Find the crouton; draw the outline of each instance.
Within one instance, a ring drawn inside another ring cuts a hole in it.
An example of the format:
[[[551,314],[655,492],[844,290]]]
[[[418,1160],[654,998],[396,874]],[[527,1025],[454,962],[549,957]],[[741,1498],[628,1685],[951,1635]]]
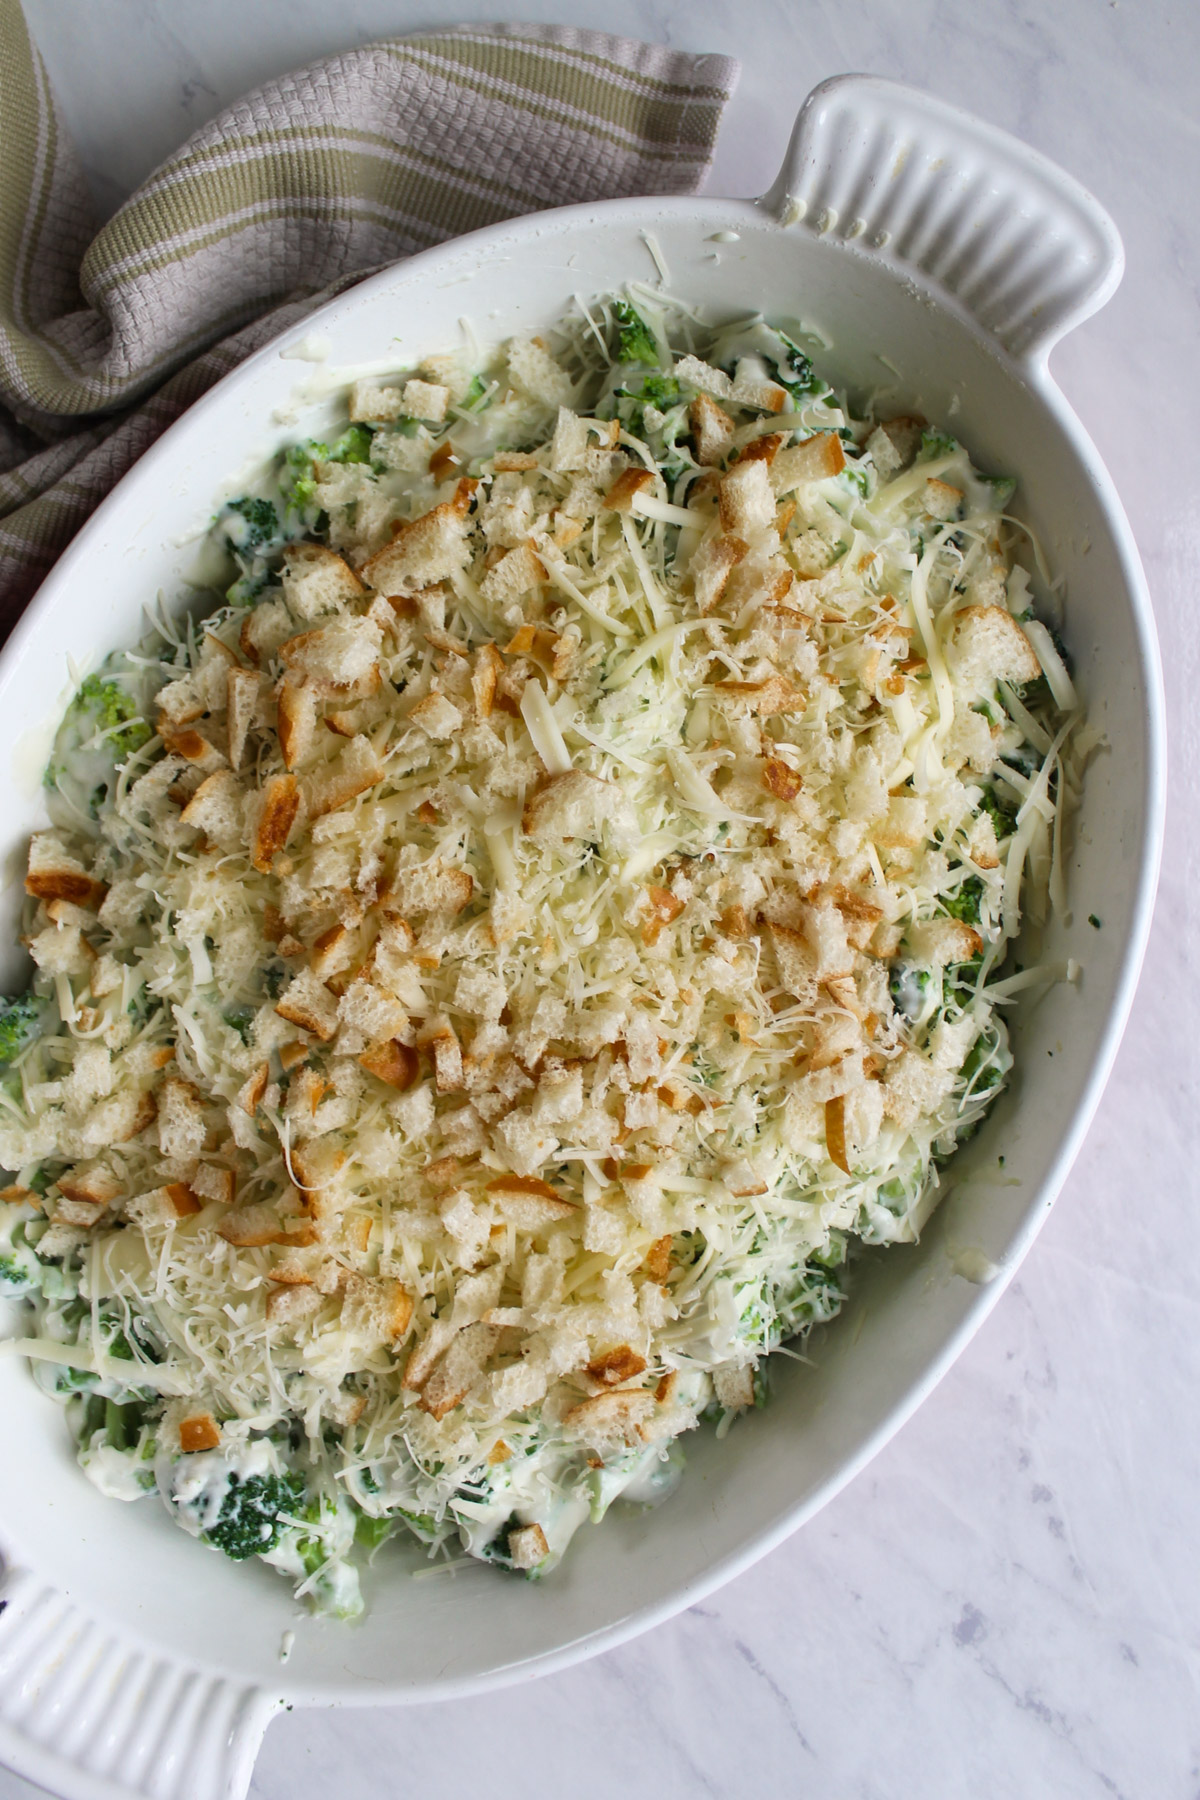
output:
[[[747,359],[738,363],[729,397],[731,402],[737,405],[777,413],[783,411],[787,405],[789,397],[787,391],[778,383],[763,379],[755,370],[757,359]]]
[[[405,596],[463,571],[470,560],[469,508],[477,483],[463,478],[458,484],[454,498],[399,528],[393,540],[370,558],[361,571],[369,586],[386,597]]]
[[[763,784],[775,797],[785,801],[790,801],[798,795],[803,785],[802,777],[790,764],[778,757],[769,757],[764,760],[763,769]]]
[[[329,1042],[336,1033],[338,1022],[338,1003],[325,985],[311,970],[304,969],[294,978],[274,1009],[280,1017],[311,1032],[323,1042]]]
[[[224,1205],[232,1205],[236,1189],[236,1177],[233,1170],[210,1163],[201,1163],[191,1179],[191,1189],[200,1199],[217,1202]]]
[[[181,1420],[179,1427],[180,1448],[184,1455],[218,1448],[221,1441],[220,1429],[210,1412],[202,1412]]]
[[[770,433],[754,438],[740,450],[735,460],[739,463],[753,461],[762,461],[770,468],[776,456],[786,440],[784,433]]]
[[[970,961],[982,951],[983,939],[979,932],[964,922],[951,918],[940,918],[911,925],[906,934],[906,944],[915,960],[940,968],[948,964]]]
[[[562,1219],[571,1217],[579,1210],[574,1203],[564,1200],[552,1186],[536,1177],[507,1175],[487,1183],[487,1192],[504,1218],[522,1231],[537,1232]]]
[[[160,719],[159,729],[165,748],[169,753],[179,757],[203,775],[225,766],[226,759],[202,733],[190,726],[176,732],[172,730]]]
[[[686,355],[676,361],[674,368],[675,378],[717,399],[727,399],[731,396],[733,385],[732,379],[726,374],[692,355]]]
[[[309,625],[328,615],[343,613],[367,591],[360,578],[336,552],[321,544],[299,543],[289,547],[284,556],[281,575],[284,598],[294,618]]]
[[[704,392],[691,402],[688,411],[689,423],[695,446],[696,461],[702,465],[715,466],[723,460],[731,448],[734,428],[733,420]]]
[[[402,395],[403,410],[408,416],[430,423],[441,423],[445,420],[447,407],[451,397],[449,387],[414,377],[405,384]]]
[[[829,478],[841,472],[846,464],[841,438],[834,432],[819,434],[779,453],[771,465],[771,484],[777,497],[782,497],[807,482]]]
[[[749,711],[763,718],[803,711],[806,703],[804,694],[795,688],[785,676],[774,675],[758,681],[724,680],[716,684],[717,690],[746,706]]]
[[[636,495],[654,482],[655,477],[652,471],[641,465],[625,469],[604,495],[603,508],[621,513],[630,512]]]
[[[107,1207],[120,1195],[121,1185],[109,1169],[94,1167],[68,1171],[58,1178],[56,1184],[60,1194],[66,1199],[96,1207]]]
[[[348,1330],[365,1332],[387,1342],[395,1342],[403,1337],[407,1331],[413,1314],[413,1301],[405,1287],[395,1278],[351,1274],[347,1279],[342,1308],[342,1323]]]
[[[644,1429],[656,1406],[654,1394],[647,1390],[618,1389],[596,1395],[572,1407],[564,1416],[563,1425],[567,1434],[595,1447],[609,1447],[618,1441],[632,1444],[644,1439]]]
[[[484,576],[480,584],[481,595],[491,605],[501,608],[511,605],[547,579],[546,568],[527,542],[506,551]]]
[[[457,915],[471,900],[475,883],[469,871],[449,865],[434,857],[424,863],[398,869],[393,885],[392,903],[397,911],[406,918],[419,918],[431,914]]]
[[[772,923],[768,928],[768,933],[775,955],[780,985],[786,991],[792,993],[801,1004],[810,1005],[815,1001],[817,986],[816,956],[805,934],[792,927]]]
[[[725,531],[743,537],[772,525],[775,517],[775,504],[766,464],[758,461],[743,461],[735,464],[720,480],[719,503],[721,525]]]
[[[549,1556],[549,1547],[542,1527],[536,1523],[510,1528],[507,1543],[508,1560],[514,1569],[528,1571],[538,1567]]]
[[[231,853],[240,847],[243,841],[243,808],[244,790],[233,771],[225,767],[206,777],[179,816],[181,824],[203,831],[223,853]]]
[[[495,645],[490,643],[482,646],[475,654],[471,679],[472,693],[480,719],[490,718],[494,703],[498,678],[504,667],[500,654]]]
[[[551,844],[579,837],[595,838],[599,834],[605,814],[611,805],[613,797],[610,784],[583,771],[572,770],[542,776],[527,795],[522,816],[522,830],[537,842]]]
[[[380,626],[374,619],[365,616],[338,619],[288,639],[279,647],[279,656],[293,680],[309,682],[320,697],[362,698],[378,690],[380,678],[379,662],[382,634]]]
[[[703,540],[693,554],[689,568],[698,609],[702,613],[709,613],[720,600],[732,570],[747,554],[748,546],[743,539],[726,534]]]
[[[411,722],[418,725],[433,741],[447,741],[460,729],[463,719],[461,711],[442,692],[431,692],[414,705],[409,715]]]
[[[288,607],[282,599],[262,601],[247,614],[239,633],[239,645],[247,660],[259,667],[274,657],[280,645],[294,633],[295,621]]]
[[[261,691],[261,679],[255,671],[238,667],[229,669],[227,676],[227,713],[229,740],[229,761],[234,770],[240,766],[248,734],[253,723]]]
[[[206,1134],[203,1099],[188,1082],[172,1077],[163,1082],[157,1096],[157,1117],[159,1144],[163,1156],[185,1162],[197,1156],[203,1145]]]
[[[1040,663],[1024,631],[1007,610],[997,606],[966,606],[956,614],[946,649],[946,659],[955,682],[970,693],[991,693],[997,680],[1019,683],[1035,680],[1041,673]]]
[[[107,885],[91,878],[80,862],[67,852],[56,835],[50,832],[40,832],[31,838],[25,889],[31,896],[46,901],[61,899],[69,901],[90,911],[97,911],[108,893]]]
[[[925,484],[923,498],[923,510],[932,518],[939,521],[948,521],[958,517],[963,497],[963,491],[937,478],[928,478]]]
[[[399,1091],[405,1091],[413,1085],[419,1071],[419,1058],[415,1049],[392,1039],[372,1044],[358,1059],[361,1066],[369,1073]]]
[[[649,1279],[659,1284],[666,1284],[672,1264],[673,1246],[673,1234],[666,1233],[653,1241],[643,1261],[643,1267]]]
[[[439,1421],[463,1400],[479,1378],[500,1336],[500,1328],[478,1322],[466,1326],[454,1336],[431,1375],[421,1383],[420,1408]],[[412,1386],[412,1360],[405,1376],[405,1386]]]
[[[383,386],[372,378],[362,378],[352,384],[349,397],[349,415],[351,422],[390,423],[404,416],[408,410],[403,389],[396,386]]]
[[[712,1372],[713,1389],[718,1404],[729,1411],[742,1410],[753,1406],[755,1401],[754,1384],[754,1370],[752,1365],[737,1366],[728,1363],[717,1366]]]
[[[225,1241],[237,1248],[256,1248],[283,1242],[286,1235],[273,1208],[266,1204],[238,1206],[224,1217],[217,1226],[217,1233]]]
[[[553,407],[570,406],[574,396],[574,386],[567,374],[537,339],[513,339],[505,346],[509,372],[515,382],[536,400]]]
[[[259,815],[252,842],[251,860],[256,870],[269,875],[274,856],[285,847],[300,807],[300,792],[294,777],[288,774],[271,778],[263,789]]]
[[[622,1344],[599,1355],[587,1363],[587,1373],[594,1380],[607,1387],[617,1386],[644,1372],[647,1365],[645,1359],[627,1344]]]
[[[366,735],[360,734],[347,742],[345,747],[336,758],[307,775],[304,790],[310,818],[315,819],[340,809],[360,794],[382,781],[386,772]]]
[[[263,1062],[240,1088],[234,1103],[250,1117],[254,1116],[263,1100],[269,1081],[269,1063]]]

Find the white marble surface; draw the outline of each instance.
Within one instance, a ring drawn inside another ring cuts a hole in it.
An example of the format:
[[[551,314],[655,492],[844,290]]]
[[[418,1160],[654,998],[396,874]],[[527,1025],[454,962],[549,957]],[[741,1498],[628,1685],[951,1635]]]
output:
[[[760,191],[774,173],[796,105],[815,80],[854,67],[923,84],[1021,135],[1081,177],[1111,210],[1126,241],[1129,271],[1115,300],[1057,352],[1056,373],[1108,462],[1132,519],[1156,599],[1171,712],[1173,784],[1166,864],[1154,935],[1129,1035],[1087,1147],[1023,1272],[951,1375],[891,1447],[805,1531],[713,1599],[638,1642],[570,1672],[500,1695],[423,1710],[289,1715],[270,1728],[252,1788],[260,1800],[305,1800],[325,1792],[528,1800],[761,1795],[866,1800],[1194,1798],[1200,1790],[1200,1563],[1195,1548],[1200,1492],[1200,1233],[1196,1232],[1200,878],[1200,532],[1194,421],[1200,405],[1200,209],[1200,11],[1193,0],[959,0],[641,0],[522,0],[521,16],[605,27],[743,59],[742,85],[728,113],[713,183],[717,191]],[[102,205],[110,207],[197,124],[256,81],[336,48],[444,20],[496,17],[489,7],[387,0],[25,0]],[[0,1770],[0,1800],[35,1791]]]

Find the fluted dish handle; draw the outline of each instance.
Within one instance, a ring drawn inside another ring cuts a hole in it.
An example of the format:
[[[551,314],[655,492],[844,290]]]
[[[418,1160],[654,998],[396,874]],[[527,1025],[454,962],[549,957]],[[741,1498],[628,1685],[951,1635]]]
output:
[[[1074,178],[1015,138],[923,92],[878,77],[847,75],[823,82],[809,95],[799,113],[780,175],[760,203],[783,223],[830,236],[896,265],[958,302],[1016,358],[1042,361],[1056,341],[1105,303],[1120,282],[1125,260],[1120,236],[1105,210]]]
[[[244,1800],[263,1733],[281,1702],[257,1688],[206,1674],[146,1651],[87,1618],[67,1597],[24,1570],[10,1569],[0,1579],[0,1763],[67,1800]]]

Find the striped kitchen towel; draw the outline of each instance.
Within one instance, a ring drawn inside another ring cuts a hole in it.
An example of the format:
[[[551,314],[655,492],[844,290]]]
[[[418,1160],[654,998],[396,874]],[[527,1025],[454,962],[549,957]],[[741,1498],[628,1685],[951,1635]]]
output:
[[[5,636],[53,562],[97,502],[168,424],[239,361],[330,296],[383,264],[497,220],[577,200],[698,190],[709,167],[722,110],[738,77],[737,63],[573,28],[515,25],[452,28],[429,35],[385,41],[321,61],[254,91],[199,131],[96,232],[83,173],[55,110],[47,75],[16,0],[0,0],[0,638]]]

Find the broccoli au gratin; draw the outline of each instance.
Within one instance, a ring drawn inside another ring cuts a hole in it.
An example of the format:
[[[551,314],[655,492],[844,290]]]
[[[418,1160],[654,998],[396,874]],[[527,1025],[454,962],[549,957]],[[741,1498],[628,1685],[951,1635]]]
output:
[[[66,1407],[84,1470],[110,1496],[157,1495],[180,1526],[231,1556],[272,1562],[324,1611],[360,1609],[355,1553],[396,1533],[536,1574],[619,1495],[647,1502],[670,1489],[684,1431],[763,1401],[766,1358],[839,1310],[850,1251],[915,1238],[939,1195],[939,1170],[994,1100],[1012,1063],[1001,1008],[1054,970],[1002,968],[1018,928],[1063,905],[1062,825],[1078,790],[1086,730],[1061,647],[1034,612],[1007,480],[982,475],[952,436],[834,393],[793,335],[754,319],[712,329],[687,308],[639,288],[490,355],[441,354],[391,379],[358,380],[329,443],[299,442],[215,520],[233,584],[84,681],[60,731],[47,779],[53,826],[32,838],[24,929],[35,980],[0,1016],[1,1281],[27,1304],[8,1345]]]

